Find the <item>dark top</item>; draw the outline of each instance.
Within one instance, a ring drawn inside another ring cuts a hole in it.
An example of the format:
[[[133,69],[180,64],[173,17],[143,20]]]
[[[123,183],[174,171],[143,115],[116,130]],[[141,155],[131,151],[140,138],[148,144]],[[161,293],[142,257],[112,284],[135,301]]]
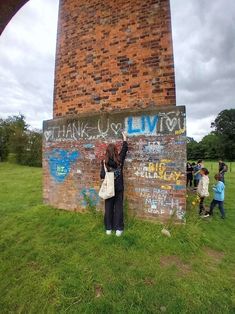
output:
[[[128,145],[126,141],[123,141],[122,149],[121,150],[119,154],[120,158],[120,166],[118,166],[116,162],[111,158],[109,159],[108,164],[108,171],[113,171],[115,175],[115,191],[117,192],[122,191],[124,190],[123,173],[123,168],[126,155],[126,154],[128,150]],[[105,174],[104,163],[102,160],[101,165],[100,178],[103,179],[105,178]]]
[[[219,172],[223,174],[224,173],[226,172],[226,164],[223,162],[219,162]]]
[[[187,163],[186,170],[188,178],[189,177],[193,176],[193,166],[189,163]]]

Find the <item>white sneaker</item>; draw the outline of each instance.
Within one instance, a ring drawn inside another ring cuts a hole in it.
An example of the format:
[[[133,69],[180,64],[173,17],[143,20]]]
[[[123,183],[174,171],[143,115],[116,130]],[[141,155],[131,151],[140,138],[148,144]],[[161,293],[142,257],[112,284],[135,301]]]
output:
[[[116,236],[121,236],[123,232],[122,230],[116,230]]]
[[[208,214],[203,215],[205,216],[201,216],[204,218],[210,217],[210,215]]]
[[[113,230],[106,230],[106,234],[109,235],[111,235],[112,231]]]

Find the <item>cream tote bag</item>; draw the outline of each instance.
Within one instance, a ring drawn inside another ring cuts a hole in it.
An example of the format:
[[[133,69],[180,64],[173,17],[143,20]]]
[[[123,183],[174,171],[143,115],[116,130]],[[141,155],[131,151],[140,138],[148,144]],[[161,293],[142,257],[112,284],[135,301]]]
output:
[[[105,200],[106,199],[108,199],[114,196],[115,195],[114,182],[114,172],[108,172],[106,166],[105,167],[105,162],[104,160],[105,177],[103,182],[102,183],[99,193],[99,197]]]

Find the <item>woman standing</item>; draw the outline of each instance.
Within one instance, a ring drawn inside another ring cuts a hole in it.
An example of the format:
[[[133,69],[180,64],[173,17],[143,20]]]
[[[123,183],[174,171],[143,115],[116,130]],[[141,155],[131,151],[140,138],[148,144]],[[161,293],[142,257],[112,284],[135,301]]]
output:
[[[106,234],[110,235],[113,229],[115,230],[117,236],[121,236],[124,229],[123,212],[123,194],[124,190],[123,171],[123,167],[126,155],[128,149],[128,145],[126,139],[126,134],[122,131],[123,141],[122,148],[119,154],[118,150],[115,144],[110,143],[107,147],[105,155],[105,159],[101,164],[101,169],[100,176],[102,180],[105,176],[104,162],[107,169],[107,171],[114,171],[114,178],[115,196],[105,200],[105,208],[104,223],[106,231]]]

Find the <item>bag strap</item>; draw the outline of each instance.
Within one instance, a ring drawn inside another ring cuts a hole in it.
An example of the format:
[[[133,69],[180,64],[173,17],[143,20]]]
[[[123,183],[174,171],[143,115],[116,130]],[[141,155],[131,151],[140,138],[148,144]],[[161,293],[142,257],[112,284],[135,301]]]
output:
[[[107,170],[105,163],[105,160],[103,160],[104,168],[106,174]]]

